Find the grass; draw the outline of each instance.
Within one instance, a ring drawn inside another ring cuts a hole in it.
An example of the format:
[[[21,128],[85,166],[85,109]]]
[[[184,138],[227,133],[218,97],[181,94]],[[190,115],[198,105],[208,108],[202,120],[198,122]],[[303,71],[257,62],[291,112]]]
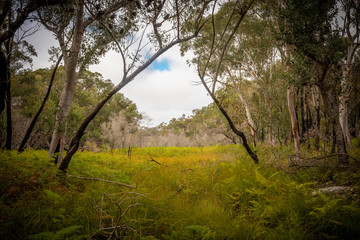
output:
[[[359,201],[355,195],[359,189],[359,171],[353,169],[349,172],[339,171],[333,168],[300,170],[291,175],[271,166],[271,161],[278,160],[273,157],[276,149],[262,148],[258,153],[263,161],[260,165],[255,165],[241,147],[231,145],[200,148],[134,148],[130,157],[126,148],[103,153],[82,152],[74,155],[67,174],[85,177],[98,178],[126,183],[137,187],[132,189],[105,182],[61,177],[45,151],[28,150],[20,154],[14,151],[0,151],[0,239],[107,239],[111,234],[114,240],[116,236],[124,239],[360,239],[360,214]],[[335,195],[313,194],[314,189],[328,182],[351,185],[354,191],[348,195]],[[114,226],[121,226],[115,231],[109,228]]]

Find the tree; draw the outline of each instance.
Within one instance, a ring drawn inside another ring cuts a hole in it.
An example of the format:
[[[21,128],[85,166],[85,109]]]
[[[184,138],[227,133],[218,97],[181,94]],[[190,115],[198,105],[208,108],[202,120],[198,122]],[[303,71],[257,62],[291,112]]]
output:
[[[351,144],[349,125],[348,121],[349,115],[349,110],[348,106],[350,95],[351,90],[350,81],[350,77],[351,69],[355,66],[354,58],[358,49],[360,45],[360,5],[359,1],[351,0],[345,0],[341,2],[341,9],[345,14],[342,20],[343,22],[343,27],[338,27],[342,37],[345,42],[347,47],[345,56],[341,61],[341,69],[342,71],[340,79],[339,109],[339,119],[341,127],[342,128],[345,140],[349,144]]]
[[[93,110],[82,122],[75,135],[71,141],[68,152],[59,167],[60,170],[66,171],[72,157],[76,152],[79,147],[81,138],[84,134],[87,127],[106,103],[110,100],[112,96],[129,83],[162,54],[175,45],[189,40],[197,36],[204,23],[203,15],[211,1],[179,1],[181,0],[169,1],[164,0],[162,1],[148,1],[143,7],[139,1],[135,1],[134,5],[138,10],[131,12],[131,16],[139,21],[137,24],[133,23],[131,30],[127,31],[125,37],[119,39],[115,36],[125,30],[118,29],[120,32],[111,29],[110,25],[100,21],[101,25],[108,31],[115,43],[118,50],[122,57],[123,76],[119,84],[112,89],[96,106]],[[152,55],[143,57],[142,56],[144,49],[148,43],[152,43],[156,51],[152,50],[147,53]],[[193,22],[190,29],[191,34],[183,34],[184,28],[189,26],[189,22]],[[145,37],[149,37],[147,43],[143,43]],[[148,26],[151,26],[152,31],[148,34]],[[136,44],[134,52],[131,52]]]
[[[245,134],[236,127],[232,119],[215,95],[216,87],[220,80],[224,68],[224,64],[235,35],[248,11],[252,6],[254,1],[247,1],[243,2],[235,1],[230,1],[223,5],[217,13],[215,13],[215,5],[213,6],[211,14],[211,22],[207,23],[207,28],[202,32],[203,36],[200,40],[195,41],[192,47],[197,55],[197,59],[193,60],[197,67],[199,77],[203,85],[219,109],[226,119],[231,129],[242,141],[243,145],[255,163],[258,163],[258,157],[252,150],[248,144]],[[185,45],[185,50],[190,47]],[[210,81],[211,86],[207,85]]]
[[[10,68],[12,59],[13,51],[19,49],[16,47],[22,44],[29,46],[23,39],[30,32],[26,32],[17,37],[14,43],[14,37],[18,30],[34,11],[41,7],[57,4],[61,4],[66,1],[57,1],[53,0],[47,1],[37,1],[33,0],[29,1],[20,1],[5,0],[0,5],[1,12],[0,15],[0,25],[4,29],[0,34],[0,50],[1,48],[0,58],[0,115],[5,108],[5,103],[6,101],[7,117],[7,133],[6,148],[11,149],[12,128],[11,121],[11,93],[10,95],[11,88],[10,84],[11,80],[11,72]]]
[[[337,67],[340,60],[344,55],[344,45],[338,31],[333,29],[331,25],[337,14],[336,1],[331,0],[327,1],[310,1],[306,0],[298,1],[286,0],[283,5],[280,12],[281,23],[280,28],[284,42],[292,46],[296,46],[296,51],[306,57],[312,60],[314,65],[314,75],[315,83],[319,88],[325,107],[332,119],[335,131],[336,143],[339,155],[339,161],[347,165],[348,161],[346,153],[346,148],[343,134],[339,119],[339,105],[336,97],[337,95],[335,91],[338,85]],[[314,14],[307,14],[311,12]]]
[[[39,109],[35,115],[34,116],[24,136],[23,140],[22,140],[18,149],[19,152],[22,152],[26,146],[26,144],[30,136],[41,113],[44,108],[45,105],[50,94],[50,93],[53,83],[57,69],[62,59],[62,55],[61,55],[58,60],[54,68],[49,84],[47,92]]]
[[[60,144],[59,163],[62,159],[62,154],[66,141],[65,137],[66,133],[66,121],[75,92],[77,82],[84,70],[92,63],[97,61],[98,56],[104,54],[106,50],[106,46],[109,42],[109,37],[103,36],[103,31],[96,26],[96,21],[101,18],[110,21],[114,21],[113,13],[122,8],[125,11],[132,7],[125,2],[111,1],[101,3],[99,2],[89,2],[86,7],[84,1],[71,1],[65,5],[58,6],[51,8],[47,8],[37,12],[41,22],[46,28],[54,33],[59,43],[61,52],[63,56],[66,73],[66,83],[61,95],[59,103],[59,108],[57,112],[54,130],[49,151],[49,155],[53,154],[57,145]]]

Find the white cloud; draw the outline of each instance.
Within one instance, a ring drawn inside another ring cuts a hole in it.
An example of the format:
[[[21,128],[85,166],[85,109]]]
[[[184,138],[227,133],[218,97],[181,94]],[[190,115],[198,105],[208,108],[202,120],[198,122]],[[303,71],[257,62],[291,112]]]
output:
[[[175,46],[159,57],[157,61],[168,61],[169,65],[169,71],[161,71],[151,68],[145,70],[135,79],[126,86],[120,91],[127,97],[136,103],[140,112],[144,112],[153,120],[151,125],[156,125],[162,122],[168,122],[170,119],[179,117],[183,114],[190,115],[193,109],[200,108],[209,104],[212,100],[207,95],[203,86],[199,85],[195,86],[194,82],[198,81],[198,77],[193,67],[188,67],[186,63],[186,58],[180,56],[179,46]],[[48,50],[50,46],[58,46],[57,42],[49,31],[43,29],[27,39],[35,48],[38,53],[38,57],[34,59],[34,69],[50,67]],[[91,66],[89,70],[101,73],[105,79],[110,79],[117,85],[122,77],[122,62],[120,54],[110,50],[105,56],[101,58],[99,64]]]

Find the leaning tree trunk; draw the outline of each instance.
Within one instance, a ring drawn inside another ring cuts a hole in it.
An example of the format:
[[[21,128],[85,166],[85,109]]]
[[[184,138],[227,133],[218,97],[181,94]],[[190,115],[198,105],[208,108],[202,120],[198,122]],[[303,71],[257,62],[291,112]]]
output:
[[[58,60],[53,71],[48,88],[47,92],[39,109],[37,113],[36,113],[29,126],[19,147],[18,152],[22,152],[24,149],[29,138],[36,123],[38,118],[40,115],[50,94],[50,93],[57,69],[62,59],[62,55],[61,55]]]
[[[257,155],[253,152],[251,148],[247,142],[247,139],[244,133],[236,128],[235,125],[226,111],[222,106],[216,97],[209,88],[206,83],[203,77],[199,74],[199,76],[203,85],[211,97],[218,108],[226,119],[229,125],[232,130],[242,141],[242,143],[248,153],[253,160],[255,164],[258,164],[259,162]]]
[[[75,135],[72,139],[70,143],[69,149],[66,155],[60,164],[59,169],[65,173],[67,169],[73,155],[75,154],[79,147],[81,138],[84,134],[87,127],[90,123],[95,117],[104,105],[110,100],[113,95],[119,91],[130,82],[144,70],[161,55],[169,49],[175,45],[190,40],[196,36],[196,34],[184,39],[178,39],[157,52],[141,66],[132,73],[128,77],[125,72],[122,81],[109,92],[96,106],[92,112],[87,115],[87,116],[82,122]]]
[[[298,124],[296,116],[294,99],[293,92],[294,91],[293,87],[288,87],[287,92],[287,97],[288,107],[290,115],[291,121],[291,128],[294,141],[295,152],[296,156],[297,159],[301,158],[301,152],[299,135]]]

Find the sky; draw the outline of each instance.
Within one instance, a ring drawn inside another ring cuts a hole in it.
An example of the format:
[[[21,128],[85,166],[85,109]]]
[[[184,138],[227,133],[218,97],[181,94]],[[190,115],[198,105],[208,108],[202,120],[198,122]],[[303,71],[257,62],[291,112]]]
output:
[[[190,57],[181,57],[179,47],[175,46],[162,55],[149,67],[141,73],[131,82],[119,91],[136,104],[140,112],[150,118],[151,122],[143,122],[147,126],[155,126],[163,122],[167,123],[170,119],[180,117],[184,114],[187,116],[191,115],[193,109],[198,109],[209,104],[212,100],[207,94],[205,88],[199,84],[199,80],[194,67],[189,67],[186,63],[186,59]],[[48,49],[52,46],[58,47],[57,41],[49,31],[45,29],[41,30],[27,39],[36,49],[38,56],[33,58],[33,70],[51,67],[52,63],[49,60]],[[122,64],[120,54],[110,50],[105,56],[101,58],[99,64],[90,66],[89,70],[95,72],[101,73],[105,79],[110,79],[114,84],[118,84],[122,76]]]

